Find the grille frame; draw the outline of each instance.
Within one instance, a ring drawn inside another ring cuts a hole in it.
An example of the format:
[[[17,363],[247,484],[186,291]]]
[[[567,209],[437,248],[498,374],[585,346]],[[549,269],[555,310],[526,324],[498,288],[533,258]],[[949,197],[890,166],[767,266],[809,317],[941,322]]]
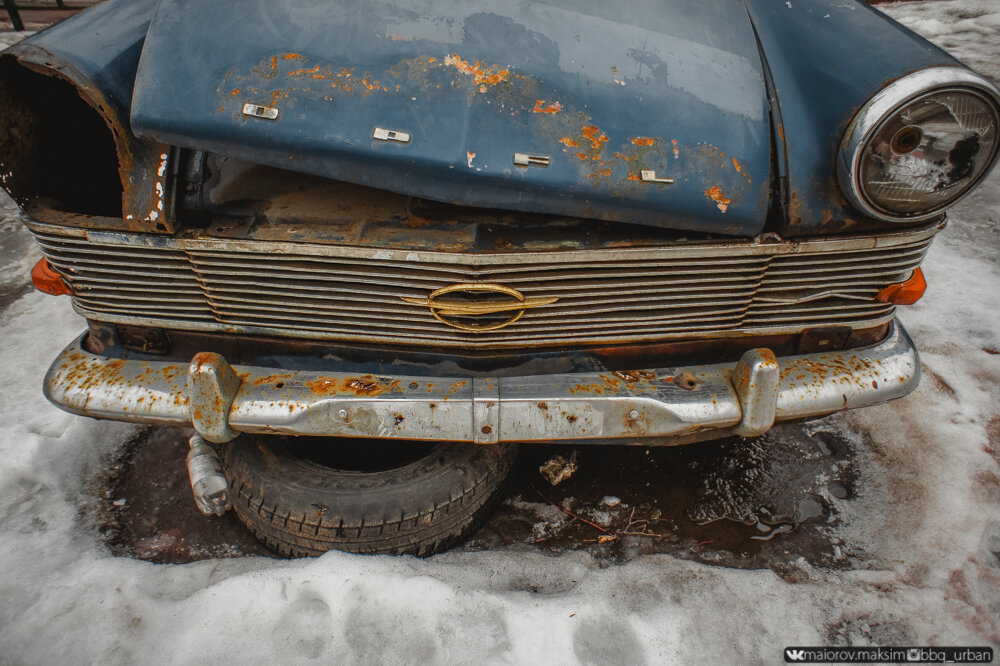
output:
[[[793,333],[824,326],[874,327],[892,320],[895,307],[872,301],[879,289],[902,280],[919,265],[943,222],[911,229],[847,237],[794,240],[741,240],[680,242],[664,246],[477,253],[401,250],[289,241],[217,238],[189,231],[170,236],[78,228],[26,219],[45,256],[74,289],[73,306],[84,317],[98,321],[175,329],[321,340],[480,350],[564,346],[598,346]],[[464,282],[490,282],[511,286],[527,296],[561,296],[557,303],[528,310],[518,323],[486,333],[456,330],[434,319],[428,308],[404,303],[399,296],[425,296],[438,287]],[[839,298],[821,295],[824,290],[845,295]],[[340,284],[346,291],[330,291]]]

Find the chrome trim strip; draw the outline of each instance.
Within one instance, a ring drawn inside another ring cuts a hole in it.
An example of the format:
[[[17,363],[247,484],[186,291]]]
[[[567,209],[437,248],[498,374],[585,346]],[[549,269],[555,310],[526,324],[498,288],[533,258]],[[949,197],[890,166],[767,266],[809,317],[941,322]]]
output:
[[[742,326],[736,329],[724,329],[706,326],[699,329],[672,333],[659,331],[637,332],[624,336],[595,337],[584,332],[574,335],[539,334],[533,337],[520,336],[510,343],[467,344],[468,348],[494,349],[499,348],[528,348],[535,344],[570,346],[612,344],[635,344],[694,339],[713,340],[753,336],[795,334],[800,333],[806,328],[836,325],[836,321],[824,316],[807,325],[800,319],[788,324]],[[81,308],[74,305],[74,310],[86,318],[105,322],[209,332],[215,332],[314,340],[333,339],[346,342],[371,343],[376,339],[371,333],[361,332],[353,333],[339,328],[335,335],[326,334],[317,327],[295,330],[275,326],[222,323],[209,320],[198,321],[110,315]],[[381,344],[400,344],[419,349],[434,344],[449,348],[456,348],[454,341],[446,336],[424,336],[419,339],[387,333],[380,333],[376,340]],[[890,322],[895,314],[890,310],[886,315],[860,320],[850,318],[849,325],[856,329],[872,328]]]
[[[383,376],[288,370],[254,366],[230,366],[218,355],[197,355],[194,362],[117,360],[86,352],[79,338],[64,350],[49,369],[44,384],[46,397],[63,410],[82,415],[126,421],[170,425],[194,425],[208,439],[220,442],[240,432],[496,443],[505,441],[544,442],[568,440],[637,440],[650,444],[672,444],[733,434],[758,435],[777,421],[808,417],[884,402],[910,393],[921,378],[917,350],[898,321],[884,341],[868,348],[776,358],[768,349],[749,350],[738,363],[629,371],[495,378]],[[205,380],[217,376],[238,376],[240,385]]]
[[[859,181],[860,160],[862,151],[882,122],[902,106],[925,94],[949,89],[970,90],[991,97],[1000,119],[1000,89],[987,79],[965,68],[953,66],[940,66],[917,71],[894,81],[874,95],[857,113],[845,132],[838,154],[837,163],[838,180],[842,191],[852,204],[865,214],[879,220],[898,223],[909,223],[929,219],[938,215],[961,200],[976,189],[976,184],[945,206],[925,214],[913,216],[892,216],[878,210],[867,201]],[[989,176],[997,161],[995,156],[993,164],[984,171],[979,182]]]
[[[773,233],[753,239],[738,239],[710,242],[679,242],[669,246],[635,247],[563,251],[474,253],[400,250],[284,241],[240,240],[182,233],[171,236],[95,230],[51,224],[24,217],[24,223],[35,234],[81,239],[95,243],[142,249],[231,253],[238,252],[280,255],[289,254],[336,258],[362,259],[374,262],[414,262],[448,266],[472,267],[529,264],[552,266],[578,263],[583,265],[600,261],[638,261],[647,262],[664,259],[697,259],[721,257],[771,257],[841,251],[858,251],[893,248],[932,238],[945,227],[944,223],[935,223],[916,228],[862,235],[770,241]]]

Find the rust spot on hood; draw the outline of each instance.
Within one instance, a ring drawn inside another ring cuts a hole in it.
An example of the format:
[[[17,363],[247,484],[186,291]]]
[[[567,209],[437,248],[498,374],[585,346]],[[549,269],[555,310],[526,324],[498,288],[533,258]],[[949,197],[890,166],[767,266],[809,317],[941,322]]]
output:
[[[475,85],[495,85],[510,80],[510,70],[497,65],[486,64],[476,60],[471,63],[460,58],[459,54],[452,54],[445,57],[444,64],[455,68],[461,73],[473,76]]]
[[[655,144],[655,139],[646,137],[636,137],[631,139],[632,143],[637,146],[651,146]]]
[[[559,112],[563,107],[561,103],[557,101],[547,105],[545,100],[537,100],[532,110],[532,113],[555,114]]]
[[[592,148],[596,151],[600,151],[608,140],[608,136],[602,132],[597,126],[585,126],[581,128],[583,137],[590,141]]]
[[[737,158],[733,157],[732,156],[731,161],[733,166],[737,173],[743,176],[746,180],[748,185],[751,183],[751,179],[744,166]]]
[[[288,72],[288,76],[292,77],[296,76],[300,76],[309,74],[313,74],[319,71],[321,65],[316,65],[315,67],[308,69],[301,69],[290,71]]]
[[[716,203],[718,208],[721,212],[725,213],[731,203],[731,200],[725,196],[721,188],[717,185],[711,187],[705,191],[705,196]]]

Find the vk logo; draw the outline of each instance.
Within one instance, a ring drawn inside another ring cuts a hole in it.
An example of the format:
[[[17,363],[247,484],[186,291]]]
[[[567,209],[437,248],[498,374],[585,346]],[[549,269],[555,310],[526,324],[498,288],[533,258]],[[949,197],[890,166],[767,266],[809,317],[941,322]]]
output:
[[[790,660],[793,661],[803,661],[805,658],[805,651],[801,650],[785,649],[786,661]]]

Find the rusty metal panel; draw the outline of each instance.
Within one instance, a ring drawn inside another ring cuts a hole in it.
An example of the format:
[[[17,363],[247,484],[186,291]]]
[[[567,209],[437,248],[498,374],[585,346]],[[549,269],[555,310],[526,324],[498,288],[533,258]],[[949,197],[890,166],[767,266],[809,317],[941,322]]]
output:
[[[115,143],[122,190],[122,217],[127,228],[139,231],[171,233],[176,229],[167,197],[168,188],[166,163],[169,147],[156,141],[138,140],[131,131],[129,119],[135,76],[143,44],[157,0],[108,0],[32,36],[4,52],[16,58],[21,65],[41,74],[60,78],[74,84],[82,98],[102,116]],[[86,155],[65,156],[75,160],[84,169],[88,168]]]
[[[464,205],[558,214],[744,236],[756,235],[764,223],[770,189],[770,130],[761,59],[743,3],[738,0],[640,0],[622,5],[591,0],[545,2],[402,0],[363,5],[345,0],[237,0],[223,4],[189,0],[163,0],[149,28],[136,81],[130,125],[139,137],[405,194]]]

